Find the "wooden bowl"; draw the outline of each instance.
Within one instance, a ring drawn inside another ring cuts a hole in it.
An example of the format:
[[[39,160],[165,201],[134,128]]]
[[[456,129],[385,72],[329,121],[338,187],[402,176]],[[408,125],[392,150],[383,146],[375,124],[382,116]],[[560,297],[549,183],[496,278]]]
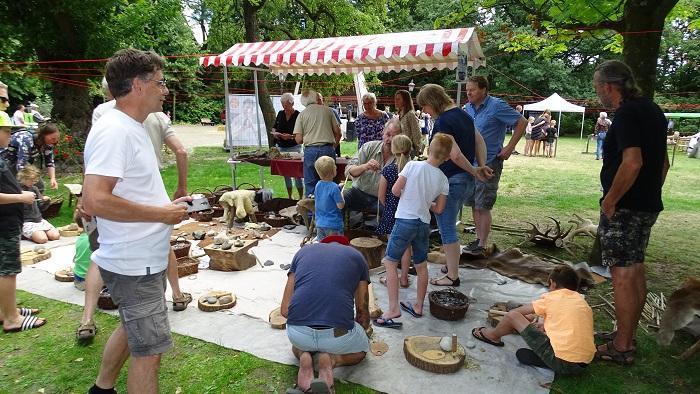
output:
[[[212,291],[207,293],[198,299],[198,308],[205,312],[212,312],[224,309],[229,309],[236,305],[236,296],[232,292],[220,291]],[[229,294],[233,300],[227,303],[220,303],[218,299]],[[216,304],[211,304],[206,301],[208,297],[213,297],[217,298]]]
[[[62,270],[55,272],[54,279],[60,282],[73,282],[75,277],[73,271],[70,269],[64,269],[66,270]]]

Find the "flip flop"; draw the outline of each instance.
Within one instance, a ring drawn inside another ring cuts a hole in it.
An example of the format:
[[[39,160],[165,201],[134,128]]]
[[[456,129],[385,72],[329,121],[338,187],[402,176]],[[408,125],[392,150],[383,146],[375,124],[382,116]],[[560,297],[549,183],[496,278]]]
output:
[[[29,316],[25,316],[20,327],[13,328],[11,329],[7,329],[3,328],[4,333],[11,333],[25,331],[36,328],[38,328],[46,324],[46,320],[39,321],[39,318],[33,315]]]
[[[387,287],[386,279],[385,275],[379,278],[380,285],[381,284]],[[407,285],[405,286],[399,282],[399,286],[402,288],[409,288],[411,283],[410,280],[409,280]]]
[[[332,392],[331,391],[327,384],[323,379],[319,378],[316,378],[311,381],[310,388],[310,392],[314,394],[329,394]]]
[[[430,284],[434,286],[451,286],[456,287],[460,286],[460,278],[453,279],[446,275],[443,276],[438,278],[435,278],[430,280]],[[444,280],[442,279],[446,279],[451,282],[449,283],[438,283],[438,281]]]
[[[472,336],[478,340],[491,345],[499,347],[503,347],[504,345],[503,341],[495,342],[493,341],[484,336],[482,330],[487,327],[477,327],[472,330]]]
[[[411,315],[416,318],[421,318],[423,315],[416,312],[412,304],[403,302],[400,302],[400,305],[401,309],[405,311]]]
[[[394,318],[387,319],[381,318],[377,318],[379,319],[374,319],[372,322],[374,326],[389,328],[398,329],[402,328],[403,324],[402,322],[396,322],[395,323]],[[382,322],[379,321],[381,320]]]

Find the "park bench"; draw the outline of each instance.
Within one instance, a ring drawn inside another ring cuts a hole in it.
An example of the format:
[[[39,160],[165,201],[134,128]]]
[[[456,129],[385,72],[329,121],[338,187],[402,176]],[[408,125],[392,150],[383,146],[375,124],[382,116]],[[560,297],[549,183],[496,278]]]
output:
[[[201,118],[200,121],[201,125],[206,125],[213,126],[216,124],[209,118]]]

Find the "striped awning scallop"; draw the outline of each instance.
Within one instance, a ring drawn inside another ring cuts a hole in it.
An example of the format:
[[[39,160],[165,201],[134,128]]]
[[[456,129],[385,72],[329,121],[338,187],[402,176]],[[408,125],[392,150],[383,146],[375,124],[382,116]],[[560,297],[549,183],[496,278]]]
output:
[[[359,36],[263,42],[236,44],[220,55],[201,57],[200,64],[204,66],[243,66],[264,68],[275,74],[348,74],[371,71],[380,72],[411,70],[453,69],[457,67],[458,53],[467,54],[469,66],[479,67],[484,64],[483,54],[474,28],[451,29],[394,33]]]

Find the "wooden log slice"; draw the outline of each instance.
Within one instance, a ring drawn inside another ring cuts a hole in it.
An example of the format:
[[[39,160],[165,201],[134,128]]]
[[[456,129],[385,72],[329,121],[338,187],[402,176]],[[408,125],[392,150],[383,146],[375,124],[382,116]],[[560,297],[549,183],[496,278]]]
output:
[[[404,344],[403,349],[406,360],[412,365],[416,367],[430,372],[443,374],[456,372],[464,365],[466,354],[465,350],[459,343],[455,352],[446,352],[441,349],[440,344],[441,337],[419,336],[410,336],[404,339]]]
[[[368,265],[369,269],[372,269],[381,266],[381,260],[384,254],[385,248],[383,242],[376,238],[366,237],[358,237],[350,240],[350,245],[362,253]]]
[[[487,321],[492,327],[496,327],[496,325],[500,322],[507,311],[507,304],[504,302],[497,302],[490,307],[488,312]],[[503,312],[503,314],[497,313],[499,311]]]
[[[375,297],[372,284],[369,284],[368,287],[369,310],[370,318],[372,319],[376,319],[381,317],[383,312],[381,308],[377,304],[376,297]]]
[[[220,291],[210,291],[198,299],[198,308],[205,312],[212,312],[224,309],[229,309],[236,305],[236,296],[232,292]],[[232,302],[222,303],[218,300],[225,296],[232,296]],[[217,298],[217,302],[213,304],[208,303],[206,299],[210,297],[214,297]]]
[[[35,264],[39,262],[51,258],[51,251],[45,248],[43,253],[32,251],[34,250],[29,250],[21,254],[21,261],[22,265],[28,265]]]
[[[385,354],[388,350],[389,348],[387,344],[385,342],[381,341],[372,341],[370,345],[370,351],[376,356],[381,356]]]
[[[54,277],[56,281],[63,282],[73,282],[74,280],[74,274],[72,270],[70,269],[67,269],[63,270],[56,271]]]
[[[269,321],[272,328],[277,329],[285,329],[286,327],[287,318],[281,315],[280,307],[277,308],[270,312],[269,317]]]

